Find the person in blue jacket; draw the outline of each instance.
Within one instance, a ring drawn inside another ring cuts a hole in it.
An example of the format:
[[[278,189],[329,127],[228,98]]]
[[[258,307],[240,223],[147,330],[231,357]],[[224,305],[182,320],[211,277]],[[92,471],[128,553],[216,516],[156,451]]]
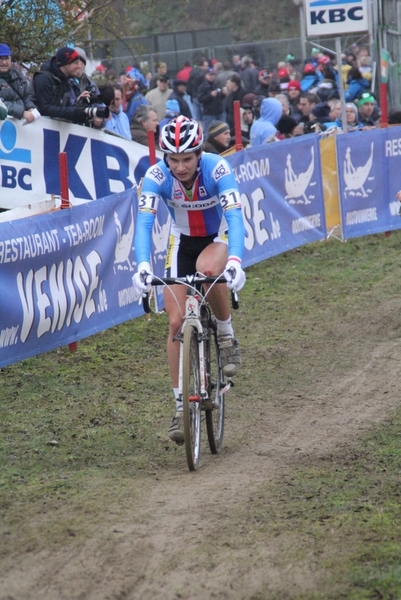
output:
[[[276,126],[283,113],[283,110],[281,102],[275,98],[263,98],[261,105],[261,109],[260,118],[258,119],[252,124],[250,132],[250,143],[251,147],[267,143],[271,138],[272,140],[277,132]]]
[[[357,67],[351,67],[348,73],[347,79],[348,87],[345,93],[345,102],[352,102],[359,99],[362,95],[362,94],[370,89],[370,82],[364,78],[362,74]]]
[[[122,106],[123,96],[123,90],[121,85],[116,84],[113,86],[114,92],[114,99],[110,105],[110,119],[106,121],[105,128],[127,139],[132,139],[130,129],[130,123],[127,114],[123,110]]]
[[[316,73],[316,69],[312,63],[306,63],[303,69],[303,74],[302,78],[300,82],[301,92],[305,93],[309,91],[314,91],[318,85],[320,78]]]

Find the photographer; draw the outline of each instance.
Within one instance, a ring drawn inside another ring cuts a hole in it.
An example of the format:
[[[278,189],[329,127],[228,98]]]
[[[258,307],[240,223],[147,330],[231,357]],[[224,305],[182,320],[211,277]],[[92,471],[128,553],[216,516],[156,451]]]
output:
[[[85,72],[87,57],[85,51],[79,47],[75,47],[75,51],[77,51],[80,57],[79,61],[80,68],[74,77],[70,77],[71,89],[71,105],[76,105],[84,108],[93,107],[97,108],[109,106],[114,98],[114,90],[111,91],[111,96],[106,101],[100,91],[96,83],[87,76]],[[105,119],[95,115],[88,123],[90,126],[99,129],[104,127],[106,123]],[[103,87],[107,90],[107,85]]]
[[[35,102],[42,115],[69,121],[73,123],[88,124],[95,117],[102,119],[109,117],[109,110],[107,106],[98,106],[84,105],[73,103],[76,97],[73,93],[71,79],[82,73],[82,57],[74,48],[64,47],[58,50],[56,54],[48,62],[44,63],[39,71],[34,74],[33,85],[35,96]]]
[[[221,89],[218,88],[215,82],[216,74],[212,68],[208,68],[206,72],[205,77],[198,90],[198,100],[203,109],[203,127],[205,138],[206,140],[210,125],[213,120],[225,121],[224,99],[224,95]]]

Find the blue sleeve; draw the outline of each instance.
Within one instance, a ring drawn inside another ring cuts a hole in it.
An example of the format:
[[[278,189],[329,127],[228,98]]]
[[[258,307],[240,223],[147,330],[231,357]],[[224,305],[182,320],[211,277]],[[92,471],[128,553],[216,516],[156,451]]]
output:
[[[210,175],[213,177],[213,171],[217,166],[218,172],[214,175],[219,177],[216,183],[220,202],[223,207],[224,214],[228,227],[228,250],[229,256],[235,256],[242,259],[244,247],[245,231],[242,210],[240,202],[240,192],[231,165],[224,159],[220,156],[216,161],[216,155],[212,155],[214,159],[210,159],[211,167],[211,171]],[[223,169],[228,169],[225,173]]]
[[[134,245],[137,261],[138,263],[144,261],[151,262],[150,258],[152,249],[152,231],[157,211],[158,205],[164,195],[163,188],[163,184],[166,183],[166,176],[163,167],[163,163],[159,162],[148,169],[143,180],[141,192],[139,200],[139,205],[135,228]]]
[[[151,247],[151,238],[152,230],[156,214],[140,212],[137,215],[134,240],[134,247],[136,255],[137,263],[145,261],[150,263]]]
[[[239,206],[237,208],[226,211],[225,216],[228,226],[228,252],[229,256],[235,256],[242,259],[244,248],[245,230],[241,206]]]

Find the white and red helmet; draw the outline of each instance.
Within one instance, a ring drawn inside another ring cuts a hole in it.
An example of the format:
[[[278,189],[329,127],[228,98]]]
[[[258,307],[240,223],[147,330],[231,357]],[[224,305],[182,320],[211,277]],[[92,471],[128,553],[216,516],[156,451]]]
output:
[[[160,134],[159,143],[160,149],[167,154],[179,154],[193,152],[200,149],[203,145],[204,137],[202,129],[198,122],[181,115],[166,124],[162,129]]]

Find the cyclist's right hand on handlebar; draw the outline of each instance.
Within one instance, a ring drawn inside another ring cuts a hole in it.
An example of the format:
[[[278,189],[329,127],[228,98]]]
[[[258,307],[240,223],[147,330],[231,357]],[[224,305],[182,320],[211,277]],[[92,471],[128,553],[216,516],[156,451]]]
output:
[[[139,297],[146,293],[150,292],[151,286],[151,281],[153,276],[151,272],[150,264],[144,261],[138,264],[138,269],[132,279],[133,286],[135,291]]]
[[[234,291],[238,292],[242,289],[245,284],[246,280],[246,276],[244,272],[241,267],[241,263],[240,259],[234,258],[229,258],[224,271],[224,275],[227,281],[227,286]]]

